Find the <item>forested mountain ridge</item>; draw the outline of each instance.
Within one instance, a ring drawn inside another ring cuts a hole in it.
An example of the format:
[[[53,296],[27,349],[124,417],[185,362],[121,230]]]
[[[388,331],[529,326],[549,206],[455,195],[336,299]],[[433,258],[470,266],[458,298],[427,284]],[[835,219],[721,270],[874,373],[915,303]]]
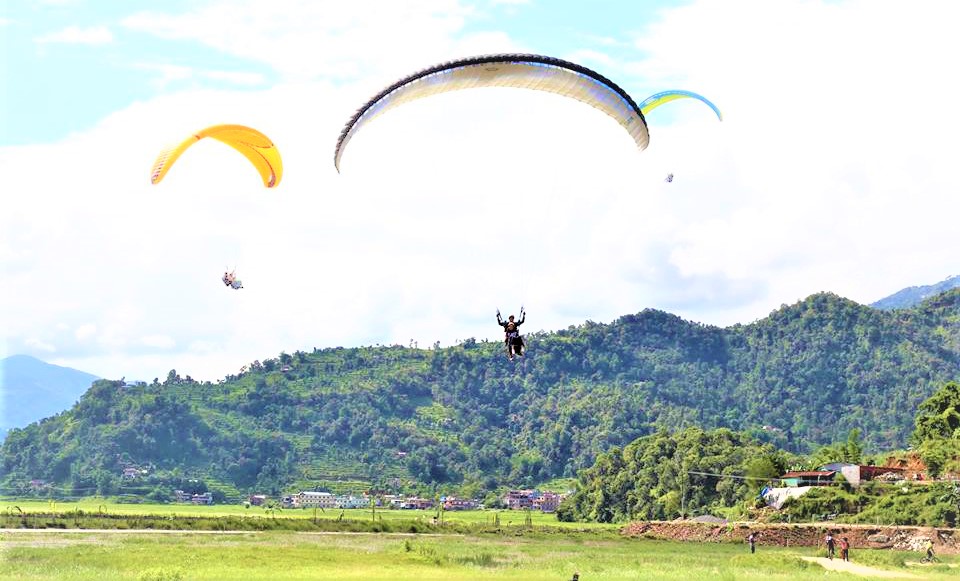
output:
[[[165,381],[125,388],[120,382],[98,381],[70,411],[10,433],[0,452],[0,471],[7,490],[36,478],[106,494],[120,487],[119,467],[132,465],[148,468],[150,486],[171,485],[198,475],[226,489],[257,490],[275,494],[290,488],[354,480],[385,488],[401,482],[457,486],[474,491],[531,484],[591,466],[598,454],[661,428],[728,427],[795,450],[843,439],[852,428],[860,428],[869,450],[905,446],[918,404],[946,382],[960,378],[960,293],[959,289],[936,296],[912,309],[880,311],[825,292],[777,310],[765,319],[724,329],[685,321],[666,312],[647,310],[604,325],[590,322],[561,331],[528,335],[528,357],[511,363],[504,358],[501,343],[468,340],[455,347],[426,350],[392,347],[316,350],[255,362],[239,374],[216,384],[198,383],[171,372]]]

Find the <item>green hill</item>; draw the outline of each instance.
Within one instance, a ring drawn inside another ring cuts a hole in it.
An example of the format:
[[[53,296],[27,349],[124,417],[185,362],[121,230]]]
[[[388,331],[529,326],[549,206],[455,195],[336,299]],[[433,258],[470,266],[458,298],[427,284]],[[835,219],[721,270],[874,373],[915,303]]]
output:
[[[243,491],[281,492],[306,486],[333,490],[427,486],[456,487],[475,493],[506,485],[531,485],[556,477],[569,477],[593,463],[598,454],[661,429],[729,427],[794,451],[844,439],[852,428],[861,429],[868,451],[905,446],[918,404],[948,381],[960,378],[960,289],[937,296],[911,309],[884,312],[829,294],[817,294],[751,324],[720,328],[690,322],[652,309],[604,325],[590,322],[563,331],[530,335],[528,357],[508,363],[499,343],[468,340],[455,347],[431,350],[390,347],[314,350],[252,363],[242,374],[214,383],[197,383],[172,371],[163,383],[125,387],[119,382],[98,380],[71,411],[11,432],[0,450],[3,490],[24,490],[31,479],[44,479],[69,492],[134,493],[164,497],[164,490],[200,479],[225,495]],[[147,474],[127,481],[119,479],[122,467],[139,466]]]

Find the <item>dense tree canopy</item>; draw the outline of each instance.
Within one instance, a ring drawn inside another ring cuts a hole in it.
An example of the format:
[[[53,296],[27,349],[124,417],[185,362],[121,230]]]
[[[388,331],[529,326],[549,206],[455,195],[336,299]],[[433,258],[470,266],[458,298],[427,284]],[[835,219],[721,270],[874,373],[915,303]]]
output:
[[[692,427],[730,429],[789,450],[803,452],[844,439],[859,428],[861,452],[905,446],[913,428],[913,414],[943,383],[960,378],[960,291],[956,289],[905,311],[879,311],[830,294],[817,294],[754,323],[723,329],[689,322],[660,311],[648,310],[604,324],[590,322],[561,331],[528,335],[528,357],[508,363],[498,343],[469,340],[450,348],[417,349],[395,346],[297,352],[254,362],[218,383],[199,383],[172,370],[165,380],[132,387],[116,381],[98,381],[72,410],[9,433],[0,452],[0,477],[7,490],[39,478],[79,492],[107,488],[137,493],[187,478],[201,478],[222,493],[356,485],[385,489],[397,486],[491,490],[499,486],[530,486],[554,477],[573,477],[603,454],[609,463],[628,462],[609,450],[625,447],[639,437]],[[663,498],[649,505],[632,501],[630,510],[664,515],[685,498],[668,473],[655,476]],[[123,466],[140,466],[148,475],[127,482],[119,479]],[[736,470],[769,471],[771,464],[761,460]],[[690,498],[692,508],[710,505],[711,499]],[[932,419],[923,430],[943,430]]]
[[[955,458],[960,450],[960,384],[951,381],[920,404],[915,421],[913,440],[919,450],[924,461],[934,475],[946,469],[960,470],[960,465],[956,465]]]
[[[741,434],[725,429],[706,431],[699,428],[689,428],[672,434],[665,431],[639,438],[622,449],[616,448],[599,456],[593,466],[581,472],[577,492],[564,507],[561,516],[568,519],[613,522],[633,519],[656,520],[706,513],[717,507],[730,507],[738,501],[756,496],[762,486],[768,479],[783,473],[790,461],[789,456],[769,444],[761,444]]]

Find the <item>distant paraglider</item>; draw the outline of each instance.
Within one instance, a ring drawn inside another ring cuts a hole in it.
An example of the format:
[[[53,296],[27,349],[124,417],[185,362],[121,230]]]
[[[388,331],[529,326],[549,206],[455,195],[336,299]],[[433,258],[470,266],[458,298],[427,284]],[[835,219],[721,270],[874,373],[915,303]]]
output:
[[[221,281],[227,286],[235,290],[243,289],[242,281],[236,278],[235,271],[231,271],[227,272],[225,271]]]
[[[277,148],[269,138],[258,130],[240,125],[215,125],[201,130],[179,143],[164,149],[155,160],[151,173],[151,184],[158,184],[183,152],[196,142],[206,137],[210,137],[229,145],[247,158],[258,171],[266,187],[272,188],[278,185],[282,177],[283,170],[281,157]]]
[[[450,91],[488,87],[510,87],[550,92],[581,101],[607,114],[623,127],[642,151],[649,145],[649,135],[645,114],[660,105],[681,98],[695,98],[710,106],[722,121],[719,109],[704,97],[688,91],[672,90],[655,94],[638,105],[629,94],[611,80],[588,68],[571,62],[547,56],[528,54],[495,54],[461,59],[439,64],[422,70],[403,78],[382,90],[358,109],[345,125],[337,141],[334,157],[335,168],[339,171],[341,159],[349,142],[363,126],[382,114],[405,103]]]
[[[667,175],[664,181],[668,183],[672,183],[675,174],[671,173]]]
[[[701,101],[713,110],[719,121],[723,120],[721,111],[710,101],[701,95],[689,91],[677,90],[669,90],[654,94],[640,103],[639,107],[644,115],[648,114],[651,110],[664,104],[682,98],[692,98]]]

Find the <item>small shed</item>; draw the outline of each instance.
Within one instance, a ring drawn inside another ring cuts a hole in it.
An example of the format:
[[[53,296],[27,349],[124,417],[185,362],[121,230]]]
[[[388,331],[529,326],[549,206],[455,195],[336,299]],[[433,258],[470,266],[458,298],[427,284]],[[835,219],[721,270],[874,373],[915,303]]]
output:
[[[819,471],[794,471],[788,472],[780,477],[783,487],[818,486],[831,485],[837,472],[832,470],[821,470]]]

